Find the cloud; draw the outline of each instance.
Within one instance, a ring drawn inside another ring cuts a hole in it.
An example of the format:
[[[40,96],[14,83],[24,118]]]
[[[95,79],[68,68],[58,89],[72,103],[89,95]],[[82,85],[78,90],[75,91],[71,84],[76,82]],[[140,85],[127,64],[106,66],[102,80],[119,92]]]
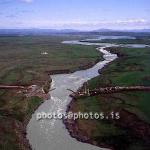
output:
[[[4,17],[9,18],[16,18],[17,16],[18,15],[10,14],[12,15],[7,15]]]
[[[20,0],[27,3],[29,3],[33,2],[33,0]]]
[[[8,4],[12,2],[12,0],[7,0],[3,1],[5,0],[0,0],[0,4],[4,5],[2,4]]]
[[[14,0],[0,0],[0,4],[9,4],[14,2]],[[31,3],[35,0],[18,0],[19,3],[19,1],[22,2],[27,3]]]
[[[21,10],[20,13],[33,13],[35,11],[33,10]]]
[[[72,27],[100,27],[111,26],[109,27],[114,26],[134,26],[149,25],[149,21],[148,21],[144,19],[129,19],[125,20],[119,20],[109,21],[105,20],[101,21],[80,21],[68,22],[70,21],[66,22],[53,22],[45,20],[46,21],[35,21],[36,23],[34,24],[41,26],[39,25],[43,26],[45,25],[46,26],[63,27],[67,26]]]
[[[146,23],[148,21],[144,19],[129,19],[127,20],[117,20],[116,23],[121,24],[134,23]]]
[[[144,18],[138,19],[134,19],[116,20],[110,21],[106,20],[92,21],[55,21],[47,20],[40,18],[42,19],[36,20],[25,20],[19,21],[12,19],[6,20],[7,22],[3,23],[5,22],[0,23],[0,29],[5,23],[5,29],[7,24],[7,28],[13,27],[24,28],[47,28],[60,29],[64,29],[68,28],[86,30],[91,30],[103,28],[114,29],[135,29],[150,28],[150,21],[148,20],[142,19]]]

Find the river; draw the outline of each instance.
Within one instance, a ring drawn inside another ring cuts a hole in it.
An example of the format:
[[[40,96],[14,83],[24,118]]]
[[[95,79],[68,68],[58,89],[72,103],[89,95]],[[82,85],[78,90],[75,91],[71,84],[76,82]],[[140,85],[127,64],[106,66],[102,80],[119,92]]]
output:
[[[57,88],[53,91],[51,91],[51,99],[48,100],[43,103],[34,113],[27,127],[27,138],[28,138],[33,150],[104,150],[104,148],[100,148],[92,145],[80,142],[70,136],[62,121],[63,120],[49,119],[45,119],[37,121],[36,118],[36,114],[42,112],[50,113],[55,112],[59,112],[63,113],[67,110],[67,105],[70,103],[71,99],[69,96],[70,95],[70,91],[65,90],[67,89],[71,89],[75,91],[80,87],[82,86],[84,82],[99,75],[98,70],[103,68],[103,67],[117,58],[117,54],[112,54],[104,49],[107,47],[114,46],[113,44],[105,43],[101,44],[97,43],[90,43],[75,41],[65,41],[64,44],[72,44],[93,45],[97,45],[100,47],[96,49],[99,50],[103,55],[104,60],[99,62],[91,68],[89,69],[74,72],[74,73],[67,74],[53,75],[51,76],[52,80],[52,88]]]

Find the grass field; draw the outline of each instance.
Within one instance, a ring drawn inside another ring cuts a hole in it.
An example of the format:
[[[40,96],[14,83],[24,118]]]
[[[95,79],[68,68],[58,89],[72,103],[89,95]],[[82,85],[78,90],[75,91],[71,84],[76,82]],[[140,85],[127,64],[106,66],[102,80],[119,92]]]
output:
[[[84,67],[88,64],[92,65],[99,57],[99,52],[98,52],[93,48],[95,47],[72,45],[74,46],[62,44],[60,43],[64,40],[71,40],[77,38],[75,35],[75,37],[54,36],[25,36],[21,37],[0,37],[0,69],[2,70],[0,73],[0,83],[4,83],[13,84],[16,82],[18,84],[28,84],[37,77],[39,79],[41,75],[39,74],[47,71],[68,69],[71,71],[76,70],[80,67]],[[45,55],[41,55],[42,52],[46,52],[49,54]]]

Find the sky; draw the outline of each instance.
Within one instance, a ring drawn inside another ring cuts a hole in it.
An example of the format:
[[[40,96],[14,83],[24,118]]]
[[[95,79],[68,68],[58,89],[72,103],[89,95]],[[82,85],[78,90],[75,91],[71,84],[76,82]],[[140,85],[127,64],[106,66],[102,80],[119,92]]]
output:
[[[16,28],[23,29],[31,28],[52,29],[72,29],[84,30],[107,29],[141,29],[150,28],[150,0],[0,0],[0,29]]]

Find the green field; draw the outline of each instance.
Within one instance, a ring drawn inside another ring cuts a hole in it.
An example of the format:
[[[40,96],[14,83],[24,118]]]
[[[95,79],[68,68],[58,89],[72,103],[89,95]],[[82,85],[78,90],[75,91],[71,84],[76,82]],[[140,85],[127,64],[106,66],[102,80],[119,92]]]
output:
[[[31,80],[38,79],[39,81],[40,76],[43,76],[39,73],[43,73],[47,71],[69,69],[67,70],[73,71],[83,67],[83,68],[89,64],[89,65],[93,65],[97,59],[98,59],[100,54],[95,49],[93,46],[90,47],[88,46],[69,45],[63,44],[60,43],[64,40],[72,40],[76,38],[80,38],[82,37],[70,36],[34,36],[25,36],[21,37],[0,37],[0,70],[1,68],[0,77],[0,83],[9,84],[28,84],[33,81]],[[47,55],[41,55],[42,52],[46,52],[49,54]]]

